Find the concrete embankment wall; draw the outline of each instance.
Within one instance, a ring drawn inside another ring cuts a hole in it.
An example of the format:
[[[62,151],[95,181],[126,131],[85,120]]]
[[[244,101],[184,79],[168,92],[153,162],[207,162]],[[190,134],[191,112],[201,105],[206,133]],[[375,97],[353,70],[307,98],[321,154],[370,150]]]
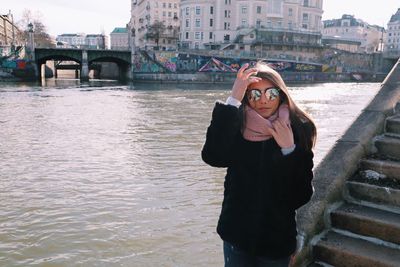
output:
[[[357,170],[360,159],[371,153],[375,152],[373,141],[374,137],[383,132],[384,122],[386,117],[393,114],[397,102],[400,101],[400,59],[388,75],[381,85],[381,89],[375,97],[344,134],[335,144],[331,150],[314,171],[314,176],[313,183],[315,191],[313,196],[310,202],[298,210],[297,217],[300,248],[295,261],[295,266],[307,266],[307,264],[312,258],[311,246],[312,240],[328,226],[325,218],[328,214],[328,210],[337,203],[343,201],[343,189],[346,180],[351,177]]]
[[[215,72],[199,72],[195,73],[133,73],[133,82],[145,82],[174,83],[222,83],[233,84],[233,83],[237,73]],[[280,74],[287,83],[328,82],[347,82],[354,81],[351,73],[331,73],[309,72],[284,72]],[[372,75],[365,75],[361,81],[377,81],[379,82],[383,80],[384,76],[378,74]]]

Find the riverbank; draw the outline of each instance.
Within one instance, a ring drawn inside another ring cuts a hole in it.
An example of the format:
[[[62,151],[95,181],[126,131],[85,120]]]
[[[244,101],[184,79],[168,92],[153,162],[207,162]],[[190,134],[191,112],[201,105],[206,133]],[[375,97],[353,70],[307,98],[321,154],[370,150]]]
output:
[[[195,73],[133,73],[133,82],[146,83],[194,83],[217,84],[229,84],[233,83],[237,73],[222,73],[214,72],[210,73],[199,72]],[[282,72],[281,75],[286,82],[291,84],[316,82],[320,83],[324,83],[328,82],[332,83],[341,82],[382,82],[387,74],[379,73],[374,74],[366,73],[334,73],[312,72]]]

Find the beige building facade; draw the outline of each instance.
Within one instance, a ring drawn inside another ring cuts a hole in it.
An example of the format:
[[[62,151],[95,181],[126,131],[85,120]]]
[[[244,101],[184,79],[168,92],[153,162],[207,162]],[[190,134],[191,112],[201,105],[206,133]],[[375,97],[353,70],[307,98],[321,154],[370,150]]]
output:
[[[160,1],[148,0],[131,0],[131,19],[129,25],[131,30],[130,32],[134,41],[134,45],[135,49],[156,50],[176,50],[179,34],[179,8],[180,0],[164,0]]]
[[[387,25],[387,32],[386,43],[384,51],[387,53],[391,54],[396,57],[400,56],[400,7],[395,14],[391,16],[391,18]]]
[[[10,13],[6,15],[0,15],[0,56],[9,54],[13,48],[22,44],[19,38],[20,34],[20,32],[16,25],[15,25],[13,20],[13,16],[10,11]]]
[[[287,41],[315,43],[320,39],[322,27],[321,19],[323,11],[322,8],[322,0],[182,0],[180,8],[181,25],[180,30],[180,45],[182,48],[195,49],[203,49],[207,48],[222,49],[225,47],[234,46],[237,48],[249,50],[254,49],[257,43],[270,43]]]
[[[124,27],[117,27],[119,28],[115,28],[110,34],[110,49],[115,50],[130,50],[129,37],[129,30],[127,27],[123,28]]]
[[[343,15],[340,19],[336,19],[328,20],[323,21],[323,29],[322,33],[324,38],[334,38],[343,42],[359,42],[360,44],[356,51],[350,51],[353,52],[362,52],[371,53],[383,50],[382,49],[382,44],[385,32],[383,27],[368,24],[368,23],[356,18],[351,15]]]

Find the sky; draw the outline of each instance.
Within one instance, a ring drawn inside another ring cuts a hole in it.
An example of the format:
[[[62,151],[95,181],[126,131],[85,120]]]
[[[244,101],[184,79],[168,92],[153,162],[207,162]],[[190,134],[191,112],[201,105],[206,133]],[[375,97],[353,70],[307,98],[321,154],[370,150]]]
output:
[[[103,32],[107,35],[116,27],[123,27],[129,22],[130,16],[130,0],[116,0],[112,1],[108,0],[1,0],[0,11],[1,14],[7,14],[10,9],[14,16],[14,20],[17,21],[22,18],[23,9],[30,9],[33,13],[38,12],[42,14],[41,20],[45,25],[49,33],[54,37],[60,34],[67,33],[75,33],[98,34]],[[323,8],[324,12],[322,18],[324,20],[328,19],[339,18],[344,14],[349,14],[370,24],[382,26],[386,28],[391,16],[400,8],[400,0],[382,0],[378,1],[360,0],[323,0]]]

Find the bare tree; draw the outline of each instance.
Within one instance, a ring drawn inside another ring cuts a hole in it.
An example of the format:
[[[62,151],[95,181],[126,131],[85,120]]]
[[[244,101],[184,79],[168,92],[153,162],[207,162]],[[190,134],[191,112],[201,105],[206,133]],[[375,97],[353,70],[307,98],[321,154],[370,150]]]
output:
[[[42,19],[42,15],[39,11],[33,14],[31,10],[25,9],[23,12],[22,18],[19,20],[17,24],[20,30],[20,39],[27,42],[29,37],[29,33],[28,24],[31,23],[33,24],[34,38],[36,47],[55,47],[55,43],[52,37],[47,33],[47,27],[43,24]]]
[[[150,39],[155,41],[157,49],[158,51],[159,49],[159,44],[160,38],[165,31],[166,29],[166,27],[164,23],[159,21],[155,21],[153,24],[148,27],[148,31],[146,35],[146,39]]]

